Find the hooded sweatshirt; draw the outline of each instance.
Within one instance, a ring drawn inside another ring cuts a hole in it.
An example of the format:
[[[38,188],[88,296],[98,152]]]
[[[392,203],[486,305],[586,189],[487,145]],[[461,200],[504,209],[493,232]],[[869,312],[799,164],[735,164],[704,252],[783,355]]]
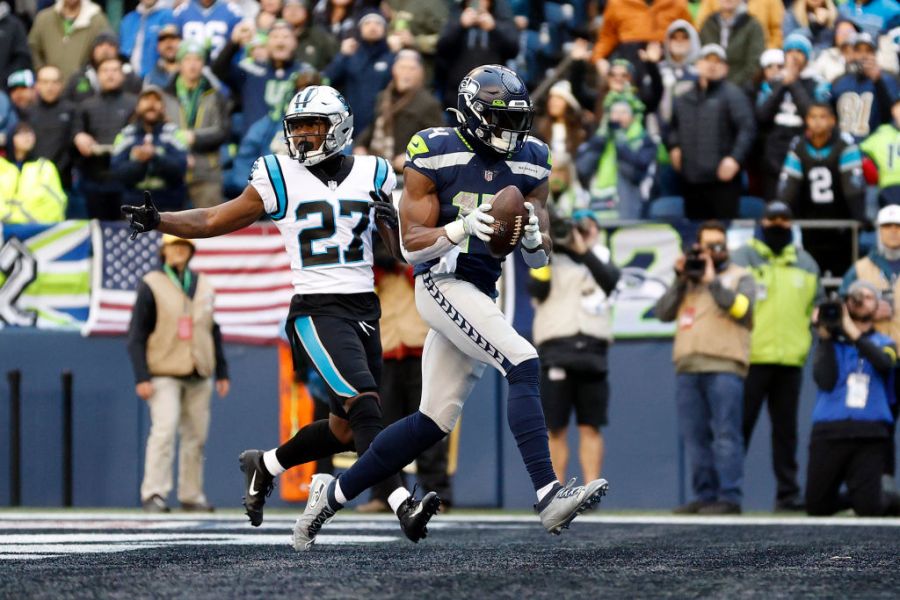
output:
[[[698,33],[688,21],[679,19],[670,24],[666,31],[664,44],[665,50],[664,60],[660,62],[659,69],[663,86],[663,95],[658,108],[658,115],[660,122],[660,128],[664,130],[671,121],[674,99],[676,97],[691,87],[697,78],[695,63],[698,57],[701,45]],[[687,32],[691,45],[690,51],[682,62],[677,62],[672,56],[669,50],[670,39],[675,32],[680,30]]]

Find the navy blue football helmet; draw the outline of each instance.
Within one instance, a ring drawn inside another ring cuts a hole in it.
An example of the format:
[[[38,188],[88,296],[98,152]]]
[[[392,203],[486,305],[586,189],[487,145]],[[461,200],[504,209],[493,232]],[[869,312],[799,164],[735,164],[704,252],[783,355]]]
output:
[[[457,109],[455,113],[459,122],[470,134],[493,150],[502,154],[508,154],[518,152],[524,144],[533,122],[534,110],[525,84],[515,72],[501,65],[483,65],[472,70],[461,81],[458,90]]]

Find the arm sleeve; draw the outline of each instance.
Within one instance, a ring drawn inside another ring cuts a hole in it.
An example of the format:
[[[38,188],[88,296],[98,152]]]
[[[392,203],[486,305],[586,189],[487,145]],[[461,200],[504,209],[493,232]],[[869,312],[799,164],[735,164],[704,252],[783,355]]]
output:
[[[645,114],[655,113],[660,103],[664,90],[662,78],[657,64],[650,62],[644,63],[647,75],[646,81],[642,82],[640,93],[641,99],[645,106]]]
[[[656,304],[654,309],[654,313],[657,319],[663,322],[670,322],[675,320],[680,305],[687,287],[687,283],[678,278],[665,292],[659,299]]]
[[[142,162],[131,159],[130,154],[133,145],[123,138],[121,132],[116,141],[110,163],[111,169],[122,183],[127,186],[133,186],[145,178],[151,161]]]
[[[748,327],[752,325],[752,306],[755,295],[755,284],[751,275],[745,275],[740,279],[736,290],[732,290],[724,286],[719,278],[714,279],[709,286],[709,290],[714,300],[718,306],[736,321]]]
[[[854,144],[846,147],[841,154],[839,167],[842,188],[852,219],[863,222],[867,220],[865,208],[865,182],[862,173],[862,156],[858,147]]]
[[[603,19],[601,27],[597,35],[597,40],[591,58],[592,62],[608,57],[615,49],[619,44],[618,24],[616,18],[615,10],[617,3],[613,2],[609,2],[606,6],[603,15]]]
[[[879,113],[880,118],[879,125],[890,123],[892,119],[890,108],[893,104],[894,100],[894,96],[885,79],[892,76],[885,74],[875,82],[875,101],[880,108]]]
[[[779,179],[777,195],[779,199],[792,206],[796,204],[803,178],[802,164],[794,149],[800,138],[795,138],[790,149],[785,158]]]
[[[133,308],[127,336],[127,348],[131,361],[136,383],[149,381],[151,377],[147,366],[146,355],[146,344],[149,336],[155,328],[156,320],[156,314],[155,299],[148,285],[142,281],[138,284],[136,300]]]
[[[233,59],[240,49],[240,45],[235,43],[229,39],[216,58],[211,65],[212,71],[215,76],[221,80],[225,81],[231,86],[236,87],[240,87],[240,82],[236,80],[236,70],[232,69]],[[239,90],[233,90],[236,94]]]
[[[896,348],[893,343],[883,346],[878,345],[866,336],[861,336],[855,343],[856,346],[861,356],[870,362],[877,371],[884,374],[893,369],[896,363]]]
[[[762,124],[768,124],[773,122],[783,100],[784,95],[788,88],[780,84],[779,84],[762,99],[757,101],[758,103],[755,109],[755,115],[758,122]],[[761,91],[760,94],[766,93]]]
[[[220,95],[216,92],[207,112],[207,117],[209,120],[209,125],[205,127],[197,128],[193,130],[195,138],[194,143],[191,150],[198,153],[205,152],[218,151],[219,147],[228,139],[228,135],[229,129],[224,104]]]
[[[803,84],[802,80],[798,78],[788,88],[791,93],[792,98],[800,115],[805,115],[811,106],[814,100],[807,89]]]
[[[817,386],[824,391],[832,391],[837,383],[838,373],[838,367],[833,340],[820,339],[815,349],[813,356],[813,378]]]
[[[754,142],[756,131],[755,122],[751,104],[745,94],[738,89],[734,89],[729,95],[729,100],[731,115],[737,129],[737,134],[730,154],[740,165],[744,167]]]
[[[214,322],[212,331],[214,343],[216,364],[215,369],[215,376],[217,380],[228,379],[228,366],[224,351],[224,346],[221,331],[219,325]]]
[[[249,184],[253,186],[259,194],[262,199],[265,210],[269,214],[275,213],[278,209],[278,202],[264,157],[259,157],[253,164],[250,174]]]
[[[602,261],[593,251],[589,250],[586,254],[580,257],[583,265],[590,271],[591,275],[607,296],[611,295],[615,289],[620,277],[620,271],[613,263]]]

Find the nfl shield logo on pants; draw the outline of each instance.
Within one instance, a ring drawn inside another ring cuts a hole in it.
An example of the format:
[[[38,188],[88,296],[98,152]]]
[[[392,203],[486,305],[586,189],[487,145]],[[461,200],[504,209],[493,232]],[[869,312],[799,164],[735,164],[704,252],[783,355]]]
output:
[[[494,176],[494,172],[489,170],[485,170],[484,172],[484,176],[485,180],[489,182],[493,180]]]

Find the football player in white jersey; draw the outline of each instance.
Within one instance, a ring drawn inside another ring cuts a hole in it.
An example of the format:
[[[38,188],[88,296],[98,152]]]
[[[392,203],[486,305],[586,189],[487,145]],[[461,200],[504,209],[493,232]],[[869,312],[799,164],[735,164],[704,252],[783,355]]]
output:
[[[379,328],[380,304],[374,292],[372,234],[374,227],[395,256],[401,256],[397,226],[397,214],[389,197],[397,181],[387,160],[379,157],[342,155],[342,151],[352,140],[353,122],[352,110],[339,92],[329,86],[310,86],[297,93],[286,108],[283,125],[289,156],[267,155],[256,160],[247,186],[237,198],[211,208],[159,213],[147,191],[144,205],[122,207],[134,231],[133,236],[154,229],[188,239],[217,236],[240,229],[268,215],[278,227],[290,257],[295,291],[286,323],[295,358],[305,355],[327,384],[332,401],[329,419],[317,421],[301,429],[292,439],[270,451],[247,450],[238,458],[246,478],[244,504],[253,526],[261,525],[265,500],[274,487],[274,479],[288,468],[348,450],[364,453],[383,426],[378,390],[382,357]],[[427,535],[426,524],[439,508],[440,500],[433,491],[416,501],[394,475],[396,486],[388,499],[408,538],[415,542]],[[298,550],[309,546],[294,542]]]

